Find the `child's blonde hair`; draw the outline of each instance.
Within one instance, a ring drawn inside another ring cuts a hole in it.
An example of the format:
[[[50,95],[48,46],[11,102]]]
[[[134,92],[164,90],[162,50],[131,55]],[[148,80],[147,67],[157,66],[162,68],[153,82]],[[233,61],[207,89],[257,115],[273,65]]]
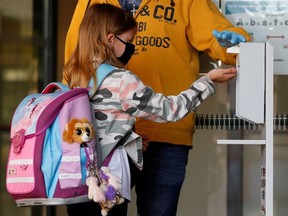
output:
[[[112,49],[108,45],[108,34],[120,35],[127,31],[137,27],[137,24],[133,17],[128,13],[117,7],[110,4],[92,4],[87,10],[80,26],[78,42],[76,48],[69,61],[64,65],[64,78],[67,82],[70,88],[77,87],[87,87],[90,80],[92,78],[94,82],[94,89],[96,89],[96,76],[95,71],[101,63],[106,62],[118,67],[124,67],[115,56]]]

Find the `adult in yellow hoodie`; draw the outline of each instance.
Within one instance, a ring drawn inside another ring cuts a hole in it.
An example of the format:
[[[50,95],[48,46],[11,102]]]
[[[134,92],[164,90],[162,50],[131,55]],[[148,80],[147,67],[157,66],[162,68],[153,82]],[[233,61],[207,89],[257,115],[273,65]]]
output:
[[[227,64],[235,64],[235,55],[226,53],[226,48],[220,46],[217,40],[212,34],[212,30],[234,32],[245,37],[248,42],[250,37],[245,30],[234,26],[222,15],[217,7],[209,0],[119,0],[78,0],[78,2],[67,35],[65,49],[65,62],[69,59],[76,45],[78,38],[78,29],[88,4],[101,3],[109,3],[121,7],[125,7],[132,2],[132,11],[138,24],[138,31],[133,43],[136,45],[136,50],[127,67],[141,78],[144,83],[150,86],[157,92],[161,92],[167,95],[175,95],[188,87],[199,75],[199,52],[206,52],[213,60],[220,60]],[[189,150],[192,146],[192,140],[195,129],[195,114],[190,114],[182,120],[176,123],[155,123],[151,121],[138,120],[135,127],[137,133],[148,137],[150,141],[148,149],[144,155],[144,165],[141,175],[136,184],[137,200],[137,205],[140,216],[175,216],[180,192],[185,175],[185,168],[187,163]]]

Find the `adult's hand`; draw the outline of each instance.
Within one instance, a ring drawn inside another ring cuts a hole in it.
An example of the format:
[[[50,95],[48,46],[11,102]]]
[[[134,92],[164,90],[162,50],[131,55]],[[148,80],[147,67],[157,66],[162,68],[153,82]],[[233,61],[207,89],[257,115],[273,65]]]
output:
[[[225,31],[220,32],[216,30],[213,30],[212,33],[217,40],[220,45],[220,46],[225,47],[231,47],[237,45],[241,42],[246,42],[246,38],[242,35],[234,32],[223,30]]]

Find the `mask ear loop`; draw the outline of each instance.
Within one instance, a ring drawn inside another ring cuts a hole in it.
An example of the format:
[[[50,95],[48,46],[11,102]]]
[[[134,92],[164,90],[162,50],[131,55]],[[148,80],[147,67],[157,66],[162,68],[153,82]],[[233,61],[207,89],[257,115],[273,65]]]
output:
[[[116,38],[121,42],[126,45],[127,43],[117,36],[115,35]]]

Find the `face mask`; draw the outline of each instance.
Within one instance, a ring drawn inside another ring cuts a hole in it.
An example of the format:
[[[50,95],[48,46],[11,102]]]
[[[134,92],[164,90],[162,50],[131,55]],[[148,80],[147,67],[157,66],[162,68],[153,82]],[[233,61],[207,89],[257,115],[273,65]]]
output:
[[[125,49],[123,54],[119,57],[116,58],[123,63],[125,66],[128,63],[132,56],[135,50],[135,45],[129,42],[125,42],[121,39],[115,35],[116,38],[120,41],[125,44]]]

